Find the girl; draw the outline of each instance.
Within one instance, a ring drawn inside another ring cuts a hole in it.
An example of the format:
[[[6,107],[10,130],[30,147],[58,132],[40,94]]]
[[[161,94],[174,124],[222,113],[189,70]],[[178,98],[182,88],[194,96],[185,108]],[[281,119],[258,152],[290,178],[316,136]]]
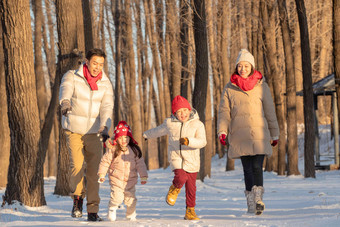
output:
[[[98,169],[99,183],[104,183],[106,173],[109,172],[109,180],[111,188],[111,197],[108,208],[108,218],[111,222],[116,220],[116,211],[119,205],[124,201],[127,208],[126,211],[126,218],[129,220],[136,220],[136,204],[137,200],[135,196],[135,186],[137,183],[138,178],[137,171],[141,178],[141,184],[143,185],[147,183],[147,176],[148,178],[147,169],[142,154],[141,150],[133,138],[130,128],[125,121],[120,121],[114,131],[114,139],[107,140],[105,144],[107,148],[107,151],[102,158]]]
[[[221,99],[218,116],[218,131],[219,139],[222,145],[228,145],[228,157],[233,159],[237,158],[241,158],[244,173],[245,183],[245,194],[247,199],[248,211],[250,213],[262,214],[265,207],[262,198],[264,192],[263,183],[263,173],[262,166],[265,155],[271,156],[272,150],[270,145],[274,146],[278,143],[279,131],[275,110],[270,90],[261,73],[255,70],[255,63],[253,55],[244,48],[239,53],[236,63],[236,68],[234,73],[231,77],[230,81],[225,87]]]
[[[195,212],[196,190],[196,177],[200,167],[200,148],[203,148],[206,144],[206,134],[204,125],[200,120],[196,110],[192,109],[188,101],[183,96],[176,96],[172,102],[172,113],[171,117],[165,119],[164,123],[143,133],[143,138],[155,138],[166,135],[169,135],[168,155],[168,159],[175,176],[170,187],[165,201],[171,206],[175,205],[176,200],[179,193],[185,183],[186,201],[186,213],[184,219],[189,220],[199,220]]]

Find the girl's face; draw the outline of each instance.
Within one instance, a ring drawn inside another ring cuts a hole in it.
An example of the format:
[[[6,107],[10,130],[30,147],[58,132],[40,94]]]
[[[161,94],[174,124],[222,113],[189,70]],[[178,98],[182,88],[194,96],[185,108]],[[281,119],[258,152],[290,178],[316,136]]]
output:
[[[252,65],[248,62],[244,61],[242,61],[238,63],[237,68],[238,73],[241,77],[246,78],[250,75],[252,69]]]
[[[180,120],[181,122],[185,122],[189,119],[190,115],[190,110],[187,108],[181,108],[177,110],[175,114],[179,121]]]
[[[122,136],[118,137],[117,141],[118,143],[122,148],[127,147],[128,143],[129,145],[130,137],[128,136]]]

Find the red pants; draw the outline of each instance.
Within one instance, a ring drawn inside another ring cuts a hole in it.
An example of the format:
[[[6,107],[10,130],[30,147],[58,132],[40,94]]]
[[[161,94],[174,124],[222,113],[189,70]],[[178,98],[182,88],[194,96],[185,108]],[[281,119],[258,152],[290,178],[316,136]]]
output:
[[[173,181],[173,185],[177,188],[182,188],[185,183],[186,201],[186,206],[189,207],[195,207],[196,193],[196,182],[197,172],[193,173],[189,173],[185,171],[182,169],[175,169],[174,172],[175,175]]]

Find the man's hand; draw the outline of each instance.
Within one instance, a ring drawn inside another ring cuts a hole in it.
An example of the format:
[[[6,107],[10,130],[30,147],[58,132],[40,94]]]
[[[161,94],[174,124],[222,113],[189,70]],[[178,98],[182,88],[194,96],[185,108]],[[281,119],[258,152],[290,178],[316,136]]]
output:
[[[104,144],[109,137],[110,137],[108,133],[108,130],[106,126],[102,126],[102,128],[101,126],[97,133],[98,136],[101,136],[101,140]]]
[[[69,100],[65,99],[66,100],[63,100],[61,104],[61,108],[60,111],[61,109],[61,114],[65,116],[67,116],[68,113],[71,112],[72,109],[71,104]]]
[[[189,142],[188,138],[186,137],[184,138],[180,138],[180,144],[183,145],[188,146]]]
[[[222,134],[219,136],[219,140],[222,145],[226,146],[226,134]]]

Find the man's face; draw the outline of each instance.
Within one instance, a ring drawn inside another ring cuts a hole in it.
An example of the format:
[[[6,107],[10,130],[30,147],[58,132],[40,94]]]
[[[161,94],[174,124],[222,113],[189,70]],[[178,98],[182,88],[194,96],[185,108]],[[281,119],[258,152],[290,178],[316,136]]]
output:
[[[86,63],[88,68],[90,72],[93,77],[97,77],[102,70],[104,66],[104,61],[105,61],[104,57],[96,56],[92,56],[90,60],[86,59]]]

